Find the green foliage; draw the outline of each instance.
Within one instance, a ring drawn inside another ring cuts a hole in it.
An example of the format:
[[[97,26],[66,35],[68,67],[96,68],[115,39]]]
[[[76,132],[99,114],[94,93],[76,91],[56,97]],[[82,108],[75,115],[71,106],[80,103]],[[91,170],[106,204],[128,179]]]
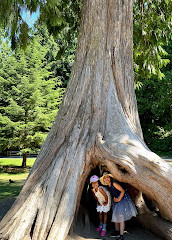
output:
[[[61,33],[56,41],[60,49],[56,56],[56,63],[57,75],[60,76],[63,84],[63,87],[66,87],[70,77],[71,70],[74,60],[76,48],[77,40],[77,29],[74,33],[73,31],[73,42],[68,42],[68,40],[66,37],[67,32],[66,34],[65,28]]]
[[[167,53],[164,48],[164,45],[167,45],[169,40],[171,39],[172,34],[171,30],[172,26],[172,14],[171,16],[172,8],[172,1],[164,0],[141,0],[139,1],[135,1],[134,8],[134,61],[135,79],[135,83],[140,83],[140,77],[143,79],[148,79],[154,77],[161,79],[165,75],[161,72],[161,68],[169,63],[169,60],[164,56],[167,56]]]
[[[4,0],[0,0],[0,27],[6,29],[6,36],[10,36],[12,49],[14,49],[20,45],[24,50],[28,44],[29,40],[29,33],[32,27],[30,27],[28,23],[23,16],[23,13],[29,13],[31,14],[36,12],[39,13],[38,19],[35,25],[36,27],[41,25],[45,23],[50,33],[57,37],[61,30],[66,29],[67,33],[66,37],[68,38],[68,42],[72,41],[72,37],[78,25],[80,15],[81,1],[77,0],[76,1],[64,0],[47,0],[49,1],[41,0],[31,0],[33,1],[25,0],[10,0],[8,1]]]
[[[172,114],[171,109],[172,83],[171,85],[172,79],[172,41],[170,41],[168,47],[165,49],[168,53],[167,58],[170,58],[170,63],[162,71],[165,77],[161,79],[156,79],[152,78],[148,81],[144,81],[141,89],[137,89],[136,93],[137,97],[139,114],[142,128],[147,145],[154,151],[158,153],[163,152],[161,153],[167,154],[171,151],[172,141],[172,125],[171,118]]]
[[[15,53],[11,50],[9,45],[7,42],[2,40],[0,55],[0,133],[0,145],[2,150],[7,149],[19,149],[21,153],[30,152],[37,152],[44,141],[57,113],[59,106],[61,102],[64,90],[61,87],[61,81],[59,77],[56,77],[56,73],[54,70],[54,66],[56,61],[55,58],[58,48],[52,37],[49,36],[47,31],[42,27],[32,38],[32,40],[25,51],[17,48]]]
[[[78,36],[78,28],[80,19],[81,11],[81,7],[82,5],[80,0],[73,1],[67,0],[63,0],[58,4],[53,1],[47,2],[47,5],[42,6],[40,10],[39,24],[45,23],[49,31],[49,33],[53,35],[57,44],[58,44],[59,49],[56,56],[57,61],[56,66],[57,75],[60,76],[64,87],[66,87],[69,80],[71,69],[74,59],[76,48]],[[58,18],[56,13],[56,12],[58,12]]]

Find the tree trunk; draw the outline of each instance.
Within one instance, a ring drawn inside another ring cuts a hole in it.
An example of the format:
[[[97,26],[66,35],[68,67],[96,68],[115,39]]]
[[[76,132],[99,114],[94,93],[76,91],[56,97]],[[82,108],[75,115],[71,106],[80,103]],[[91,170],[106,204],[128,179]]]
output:
[[[26,168],[26,165],[27,153],[23,153],[23,159],[22,164],[22,168]]]
[[[33,239],[38,240],[65,240],[74,218],[80,199],[85,181],[91,170],[99,164],[105,165],[115,178],[121,181],[126,182],[144,193],[157,204],[161,214],[168,222],[162,223],[163,227],[162,235],[166,239],[172,238],[170,230],[172,218],[172,187],[172,167],[148,149],[144,142],[138,116],[137,107],[134,90],[132,52],[133,35],[132,0],[84,0],[81,26],[74,66],[65,96],[53,126],[36,160],[28,179],[14,205],[2,221],[0,227],[0,239],[19,240]],[[139,211],[140,222],[144,223],[145,216],[150,215],[139,192],[136,201]],[[151,221],[152,230],[157,221]]]

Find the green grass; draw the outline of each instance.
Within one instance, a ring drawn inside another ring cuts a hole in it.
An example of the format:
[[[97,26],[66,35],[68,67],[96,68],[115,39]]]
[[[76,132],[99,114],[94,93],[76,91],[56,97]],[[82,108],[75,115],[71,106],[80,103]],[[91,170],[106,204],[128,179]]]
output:
[[[18,167],[22,165],[22,158],[0,158],[0,165],[5,166],[15,167],[19,166]],[[35,162],[35,158],[27,158],[26,164],[28,165],[26,166],[32,167],[34,162]]]
[[[17,197],[20,192],[29,173],[29,168],[31,168],[32,167],[35,160],[35,158],[28,158],[27,161],[27,168],[23,169],[22,167],[21,169],[22,159],[23,158],[0,158],[0,199],[2,199],[8,197]],[[9,179],[13,180],[15,182],[13,183],[9,183]]]
[[[19,194],[28,175],[28,173],[12,174],[5,173],[1,173],[0,176],[0,190],[1,188],[0,195],[0,199],[2,199],[8,197],[14,197],[19,195],[17,194]],[[9,183],[9,179],[13,180],[15,182],[13,183]]]

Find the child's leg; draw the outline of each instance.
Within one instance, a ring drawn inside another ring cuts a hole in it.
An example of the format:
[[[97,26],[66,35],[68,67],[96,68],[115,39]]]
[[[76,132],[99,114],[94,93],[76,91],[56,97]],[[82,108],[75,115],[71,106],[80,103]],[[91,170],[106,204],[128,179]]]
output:
[[[103,226],[102,230],[106,231],[107,219],[107,213],[103,212],[104,217]]]
[[[112,230],[111,237],[119,237],[120,235],[120,223],[116,223],[115,221],[115,228],[116,229]]]
[[[123,235],[124,233],[125,226],[125,222],[123,221],[124,222],[120,222],[120,235]]]
[[[99,212],[99,219],[100,223],[99,227],[101,227],[102,229],[103,225],[103,217],[101,212]]]
[[[107,214],[108,213],[104,212],[104,219],[103,223],[106,224],[107,224]]]
[[[103,218],[102,213],[99,212],[99,217],[100,223],[104,224],[103,223]]]
[[[115,221],[115,230],[118,231],[120,230],[120,223],[116,223]]]
[[[100,223],[97,229],[95,230],[98,232],[102,230],[103,226],[103,220],[102,213],[99,212],[99,219]]]

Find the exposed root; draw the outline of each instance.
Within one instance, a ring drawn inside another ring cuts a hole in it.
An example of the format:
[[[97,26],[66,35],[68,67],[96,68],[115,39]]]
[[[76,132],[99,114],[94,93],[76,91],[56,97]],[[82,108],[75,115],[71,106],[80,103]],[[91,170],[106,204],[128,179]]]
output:
[[[164,219],[159,217],[157,214],[149,212],[149,213],[142,214],[137,217],[138,222],[146,229],[154,233],[158,236],[164,238],[162,239],[171,240],[172,238],[172,224],[168,221],[164,220]]]

